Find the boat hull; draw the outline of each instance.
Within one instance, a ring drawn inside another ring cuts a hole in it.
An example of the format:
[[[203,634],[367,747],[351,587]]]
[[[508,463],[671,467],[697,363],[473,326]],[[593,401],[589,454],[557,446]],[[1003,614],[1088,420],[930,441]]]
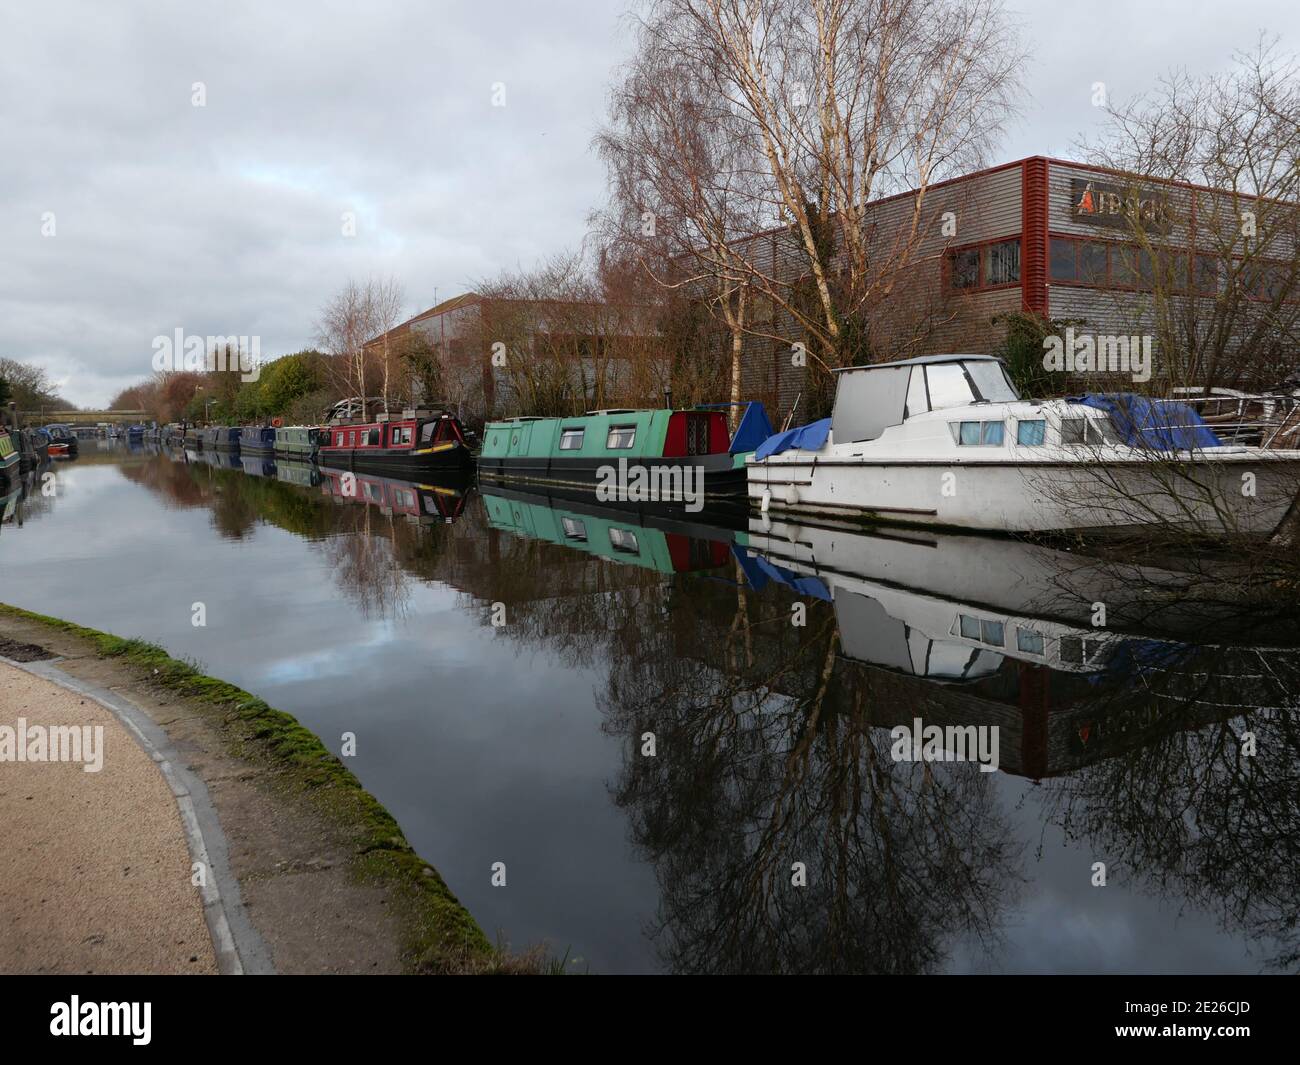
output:
[[[1276,531],[1295,505],[1300,486],[1300,453],[1232,453],[1213,459],[1017,463],[879,462],[793,460],[752,463],[748,466],[748,495],[758,509],[807,516],[1010,533],[1096,532],[1101,530],[1170,527],[1208,534],[1266,536]]]
[[[422,475],[466,471],[473,461],[470,452],[460,442],[431,450],[421,449],[345,448],[323,447],[316,453],[319,466],[375,474],[400,479],[418,478]]]
[[[601,491],[610,491],[611,474],[618,474],[617,482],[625,486],[623,494],[604,501],[616,502],[684,504],[701,497],[703,502],[744,502],[747,490],[746,467],[736,465],[731,454],[698,457],[615,460],[608,457],[581,459],[547,458],[478,458],[479,480],[495,484],[563,491],[573,496],[599,499]],[[655,485],[654,498],[644,497],[646,490],[635,487],[639,483],[646,486]],[[657,471],[671,471],[662,475]]]

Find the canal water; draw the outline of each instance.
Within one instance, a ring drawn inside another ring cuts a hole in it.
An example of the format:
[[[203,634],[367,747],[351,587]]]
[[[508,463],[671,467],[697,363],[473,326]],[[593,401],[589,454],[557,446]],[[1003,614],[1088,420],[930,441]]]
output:
[[[1291,625],[1233,593],[1207,597],[1203,573],[987,538],[839,531],[738,519],[720,522],[616,513],[524,495],[360,478],[354,490],[305,466],[129,451],[103,441],[54,471],[48,493],[35,478],[0,500],[0,601],[159,645],[293,714],[337,754],[344,732],[357,736],[349,765],[492,936],[518,949],[544,942],[578,972],[1222,972],[1296,968],[1300,873],[1300,662]]]

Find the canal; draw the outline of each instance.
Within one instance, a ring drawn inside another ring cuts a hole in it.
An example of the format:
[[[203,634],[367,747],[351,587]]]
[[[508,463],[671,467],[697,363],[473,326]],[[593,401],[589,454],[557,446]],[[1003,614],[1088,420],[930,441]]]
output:
[[[1296,968],[1300,875],[1300,657],[1292,628],[1229,596],[1206,603],[1201,580],[1178,592],[1179,569],[975,537],[831,531],[747,520],[720,524],[619,515],[533,497],[360,478],[355,491],[306,467],[129,451],[102,442],[0,505],[0,601],[161,646],[294,715],[336,753],[355,735],[351,767],[491,936],[519,949],[544,941],[577,972],[1222,972]]]

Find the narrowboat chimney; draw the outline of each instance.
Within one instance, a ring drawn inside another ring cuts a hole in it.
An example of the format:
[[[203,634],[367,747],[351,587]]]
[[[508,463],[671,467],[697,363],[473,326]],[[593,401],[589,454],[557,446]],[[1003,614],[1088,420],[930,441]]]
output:
[[[665,386],[663,392],[665,409],[671,410],[673,405],[672,402],[672,393],[671,386]]]

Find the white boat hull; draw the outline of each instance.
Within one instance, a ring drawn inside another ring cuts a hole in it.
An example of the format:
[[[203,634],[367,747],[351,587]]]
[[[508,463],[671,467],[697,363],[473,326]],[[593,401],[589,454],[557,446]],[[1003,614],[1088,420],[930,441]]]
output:
[[[1080,460],[1027,462],[859,461],[794,452],[748,465],[748,495],[758,509],[798,515],[1001,532],[1038,533],[1169,526],[1217,535],[1270,536],[1294,508],[1300,487],[1300,453],[1232,451],[1217,458]]]

